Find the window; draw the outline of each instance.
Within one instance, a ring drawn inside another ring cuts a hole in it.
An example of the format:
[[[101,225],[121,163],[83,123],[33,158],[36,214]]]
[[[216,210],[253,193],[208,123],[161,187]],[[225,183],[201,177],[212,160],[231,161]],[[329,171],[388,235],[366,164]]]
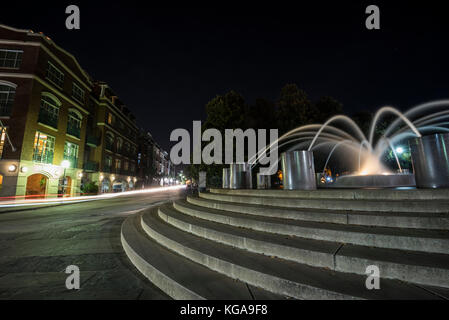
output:
[[[129,167],[129,162],[125,160],[124,163],[124,170],[127,171],[128,171]]]
[[[116,170],[120,170],[121,168],[121,161],[120,159],[116,159],[115,162],[115,166]]]
[[[57,128],[58,126],[59,108],[60,104],[59,101],[58,101],[51,97],[47,95],[43,95],[41,98],[41,104],[38,121],[43,124],[49,125],[53,127],[53,128]]]
[[[133,161],[130,166],[130,172],[133,173],[135,172],[135,164]]]
[[[72,92],[72,96],[78,101],[82,103],[84,103],[85,94],[84,90],[75,83],[73,83]]]
[[[109,132],[107,132],[105,138],[105,148],[110,151],[113,151],[114,140],[114,136]]]
[[[137,151],[135,146],[133,146],[135,145],[131,146],[130,155],[131,158],[135,158],[136,156],[136,151]]]
[[[76,168],[78,164],[78,160],[79,146],[76,144],[68,142],[65,142],[64,151],[64,160],[66,160],[70,161],[71,165],[70,167],[72,168]]]
[[[10,116],[12,108],[14,101],[16,88],[12,85],[6,84],[0,82],[0,116]]]
[[[124,147],[123,154],[127,156],[128,156],[130,152],[130,144],[127,142],[124,143]]]
[[[48,62],[47,71],[47,75],[46,73],[47,79],[48,79],[59,87],[62,88],[64,83],[64,74],[58,69],[50,62]]]
[[[124,129],[125,131],[125,126],[123,122],[120,120],[118,120],[118,125],[119,129],[123,131]]]
[[[114,125],[115,123],[115,117],[112,113],[108,113],[107,123],[110,125]]]
[[[67,134],[71,135],[75,137],[80,138],[81,126],[81,116],[77,113],[72,110],[70,110],[68,116]]]
[[[2,157],[4,149],[5,142],[6,136],[6,132],[7,128],[2,128],[0,139],[0,159],[2,159]]]
[[[20,68],[20,67],[22,60],[23,51],[22,50],[18,50],[0,49],[0,67],[5,68],[12,68],[16,69]]]
[[[44,133],[37,131],[35,135],[34,147],[33,154],[33,161],[42,163],[53,164],[54,149],[55,143],[55,138]]]
[[[121,153],[123,145],[123,140],[120,138],[118,138],[117,141],[117,147],[116,151],[119,153]]]
[[[111,172],[111,168],[112,168],[113,161],[111,156],[108,155],[106,156],[105,157],[104,171],[106,172]]]

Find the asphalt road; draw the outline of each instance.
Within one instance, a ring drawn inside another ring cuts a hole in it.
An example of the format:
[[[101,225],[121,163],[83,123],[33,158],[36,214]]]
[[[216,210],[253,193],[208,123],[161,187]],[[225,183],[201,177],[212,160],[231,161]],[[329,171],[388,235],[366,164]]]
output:
[[[129,261],[121,246],[120,237],[120,227],[125,218],[139,210],[183,197],[185,191],[166,191],[155,193],[134,195],[89,202],[5,213],[0,214],[0,299],[170,299],[164,293],[154,286],[139,273]],[[80,290],[67,290],[65,283],[68,276],[65,272],[68,265],[77,265],[80,270]]]

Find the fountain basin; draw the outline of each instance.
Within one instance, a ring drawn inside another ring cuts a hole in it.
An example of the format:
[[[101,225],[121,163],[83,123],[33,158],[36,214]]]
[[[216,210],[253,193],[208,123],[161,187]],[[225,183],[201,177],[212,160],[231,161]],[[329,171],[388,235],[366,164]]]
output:
[[[320,184],[320,188],[386,188],[409,187],[415,187],[416,183],[414,174],[375,174],[371,175],[349,175],[338,177],[334,183],[330,184]]]

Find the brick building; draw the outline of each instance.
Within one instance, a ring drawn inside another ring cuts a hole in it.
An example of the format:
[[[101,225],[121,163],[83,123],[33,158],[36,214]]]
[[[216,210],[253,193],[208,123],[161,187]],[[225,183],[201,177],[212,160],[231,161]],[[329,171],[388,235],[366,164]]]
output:
[[[75,57],[58,46],[48,36],[28,30],[20,30],[0,24],[0,197],[17,196],[36,197],[79,194],[81,186],[90,182],[97,182],[101,192],[133,190],[141,178],[147,183],[154,179],[147,177],[156,165],[148,160],[154,161],[154,157],[149,157],[154,144],[144,139],[147,146],[140,147],[141,140],[136,138],[140,133],[134,116],[126,106],[106,83],[95,81],[82,69]]]

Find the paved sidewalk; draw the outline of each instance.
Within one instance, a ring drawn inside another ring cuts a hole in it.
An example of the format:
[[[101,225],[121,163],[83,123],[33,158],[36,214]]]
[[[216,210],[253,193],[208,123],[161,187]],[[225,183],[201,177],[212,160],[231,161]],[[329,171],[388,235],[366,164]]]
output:
[[[120,240],[120,227],[125,218],[143,208],[158,204],[184,196],[182,190],[145,195],[141,195],[46,208],[1,214],[0,219],[0,299],[169,299],[164,293],[155,287],[134,268],[123,251]],[[77,291],[68,291],[65,286],[67,275],[64,270],[70,265],[77,265],[81,272],[81,289]]]

